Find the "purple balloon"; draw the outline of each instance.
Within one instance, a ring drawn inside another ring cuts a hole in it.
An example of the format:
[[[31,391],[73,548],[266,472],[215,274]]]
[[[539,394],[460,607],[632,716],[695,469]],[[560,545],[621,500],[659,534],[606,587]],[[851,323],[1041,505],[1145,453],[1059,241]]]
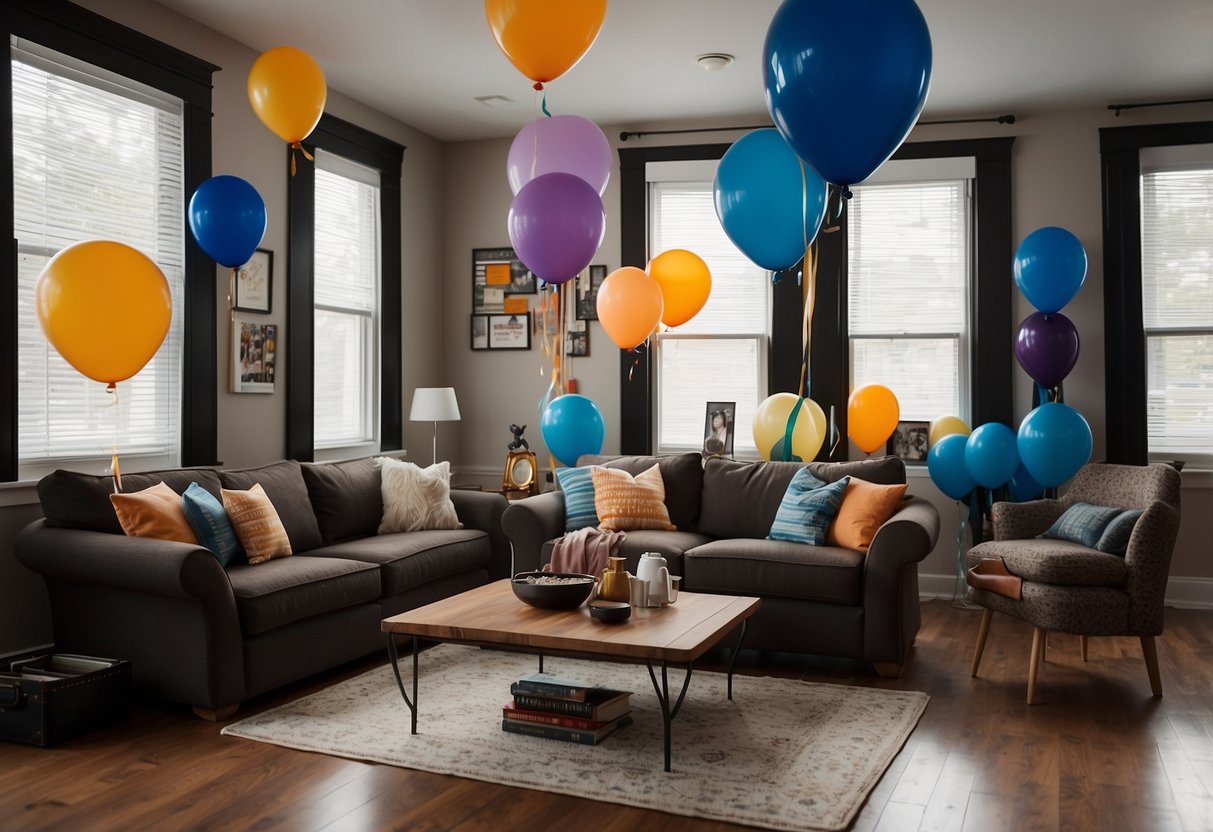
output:
[[[1024,320],[1019,329],[1015,345],[1015,354],[1021,366],[1037,383],[1046,388],[1054,388],[1064,380],[1074,367],[1079,356],[1080,342],[1075,325],[1064,314],[1036,312]]]
[[[513,200],[508,217],[508,234],[517,256],[536,276],[548,283],[561,284],[573,278],[590,264],[603,239],[605,231],[605,214],[600,197],[586,181],[572,174],[557,172],[541,175],[523,186]]]
[[[507,159],[507,175],[512,192],[516,195],[523,186],[539,176],[555,172],[570,173],[584,180],[594,188],[600,196],[605,192],[610,175],[611,153],[607,138],[597,125],[587,119],[572,114],[537,119],[525,125],[513,140]]]

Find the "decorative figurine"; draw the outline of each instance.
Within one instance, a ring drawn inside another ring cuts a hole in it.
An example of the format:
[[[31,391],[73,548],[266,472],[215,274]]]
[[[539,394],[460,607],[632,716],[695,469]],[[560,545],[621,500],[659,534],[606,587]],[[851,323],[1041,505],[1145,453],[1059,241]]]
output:
[[[529,450],[529,445],[527,441],[522,435],[528,425],[519,426],[513,423],[509,428],[513,434],[513,441],[508,445],[508,450],[513,451],[520,449]]]

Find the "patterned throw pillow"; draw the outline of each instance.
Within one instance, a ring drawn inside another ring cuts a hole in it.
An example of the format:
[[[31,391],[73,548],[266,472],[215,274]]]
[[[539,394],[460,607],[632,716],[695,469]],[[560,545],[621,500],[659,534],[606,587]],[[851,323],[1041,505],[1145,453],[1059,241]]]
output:
[[[109,498],[114,507],[119,523],[126,535],[174,541],[198,545],[198,539],[187,522],[182,510],[180,496],[169,486],[162,482],[145,489],[131,493],[110,494]]]
[[[564,493],[565,513],[565,532],[571,532],[586,527],[597,527],[600,521],[595,508],[595,493],[591,466],[563,468],[555,470],[560,489]]]
[[[856,477],[851,479],[838,512],[827,533],[828,544],[858,551],[867,551],[876,532],[899,508],[907,488],[906,484],[879,485]]]
[[[181,507],[187,521],[201,544],[215,554],[220,563],[225,567],[234,563],[242,551],[234,529],[221,503],[209,492],[197,483],[193,481],[181,496]]]
[[[677,527],[670,522],[668,510],[665,504],[665,486],[658,464],[633,477],[627,471],[594,466],[590,468],[594,491],[595,512],[600,519],[599,528],[606,530],[657,530],[676,531]]]
[[[277,512],[259,482],[246,491],[221,489],[222,503],[237,536],[247,555],[249,564],[256,565],[275,558],[291,556],[292,552],[290,540]]]
[[[1120,513],[1120,509],[1099,506],[1080,502],[1068,507],[1052,526],[1038,537],[1064,540],[1080,544],[1093,549],[1108,525]]]
[[[1126,552],[1131,535],[1138,519],[1143,514],[1142,510],[1126,510],[1121,512],[1109,522],[1096,544],[1094,548],[1101,552],[1123,556]]]
[[[826,542],[828,526],[838,512],[851,477],[846,477],[827,485],[812,475],[807,468],[802,468],[793,477],[788,486],[768,535],[768,539],[794,542],[821,546]]]
[[[451,530],[461,528],[456,511],[450,496],[450,466],[448,461],[442,461],[423,469],[412,463],[388,457],[375,458],[381,469],[381,490],[384,515],[377,530],[380,535],[392,533],[422,530]]]

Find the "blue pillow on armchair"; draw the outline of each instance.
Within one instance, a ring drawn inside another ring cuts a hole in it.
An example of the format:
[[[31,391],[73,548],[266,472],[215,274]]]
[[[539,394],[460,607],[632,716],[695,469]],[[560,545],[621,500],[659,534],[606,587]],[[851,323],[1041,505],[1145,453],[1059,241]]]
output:
[[[779,540],[816,545],[825,545],[828,527],[839,511],[850,478],[846,477],[827,485],[812,475],[807,468],[802,468],[793,477],[782,500],[768,536],[772,540]]]
[[[1079,502],[1068,507],[1048,530],[1041,534],[1040,538],[1049,538],[1063,540],[1080,544],[1089,548],[1095,548],[1105,530],[1121,511],[1117,508],[1112,508]]]

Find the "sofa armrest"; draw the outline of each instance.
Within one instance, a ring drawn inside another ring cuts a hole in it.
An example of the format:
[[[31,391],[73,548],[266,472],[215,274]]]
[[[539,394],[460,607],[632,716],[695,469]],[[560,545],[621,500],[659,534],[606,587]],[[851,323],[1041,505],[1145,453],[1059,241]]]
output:
[[[898,511],[877,530],[870,545],[864,565],[863,590],[865,659],[875,662],[901,663],[917,631],[920,619],[916,575],[917,564],[932,552],[938,540],[940,524],[939,514],[933,504],[923,498],[911,497],[904,501]]]
[[[490,567],[490,578],[497,579],[508,577],[510,569],[510,544],[502,529],[502,516],[509,503],[505,497],[498,493],[459,489],[451,489],[450,497],[460,521],[464,527],[484,531],[490,538],[492,553]]]
[[[1062,514],[1065,507],[1058,499],[1041,499],[1022,503],[998,502],[992,506],[994,540],[1011,540],[1028,539],[1036,537],[1048,529]]]
[[[510,503],[502,518],[502,526],[513,548],[513,573],[538,570],[542,567],[541,556],[543,544],[564,534],[565,528],[565,509],[563,491],[553,491]]]

